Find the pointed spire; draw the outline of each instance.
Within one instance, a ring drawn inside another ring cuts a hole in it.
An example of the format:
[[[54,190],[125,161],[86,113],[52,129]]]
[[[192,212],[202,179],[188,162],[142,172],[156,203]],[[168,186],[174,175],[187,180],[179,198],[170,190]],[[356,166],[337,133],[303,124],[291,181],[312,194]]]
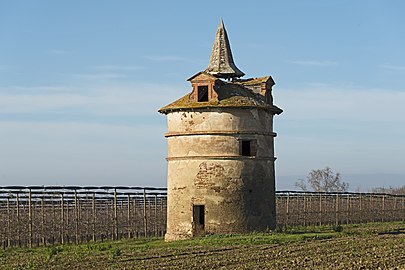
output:
[[[229,41],[222,19],[221,18],[216,34],[208,67],[205,71],[217,77],[226,78],[230,78],[241,77],[245,75],[242,71],[237,68],[233,60],[232,54]]]

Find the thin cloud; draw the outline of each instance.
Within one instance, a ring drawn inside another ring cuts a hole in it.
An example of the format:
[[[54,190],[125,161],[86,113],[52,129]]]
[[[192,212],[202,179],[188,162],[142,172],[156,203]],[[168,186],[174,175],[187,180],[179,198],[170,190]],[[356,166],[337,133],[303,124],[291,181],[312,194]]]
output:
[[[96,70],[111,71],[132,71],[141,70],[145,69],[145,67],[139,66],[130,66],[112,65],[100,65],[96,66],[92,66],[91,68]]]
[[[181,96],[181,87],[177,88],[158,84],[129,84],[125,86],[121,85],[110,86],[78,87],[63,88],[63,87],[27,87],[13,87],[13,89],[0,88],[0,114],[17,114],[21,115],[46,114],[51,115],[56,112],[66,115],[77,115],[78,111],[82,116],[86,115],[101,116],[130,116],[157,115],[157,110]],[[79,115],[77,121],[81,120]]]
[[[330,85],[330,84],[322,82],[310,82],[305,84],[308,86],[311,87],[329,87]]]
[[[77,88],[74,88],[66,86],[13,86],[1,87],[0,85],[0,95],[16,95],[14,96],[21,95],[37,95],[52,94],[71,93]]]
[[[150,124],[138,123],[133,126],[97,123],[61,122],[36,122],[4,121],[0,119],[0,157],[2,184],[13,184],[18,178],[18,183],[23,185],[54,184],[63,184],[67,185],[78,184],[85,179],[87,184],[101,185],[113,180],[122,185],[132,185],[134,180],[140,185],[152,185],[159,186],[164,185],[166,162],[164,158],[166,154],[165,141],[163,135],[166,130],[166,126],[159,123]],[[142,179],[146,179],[143,184]]]
[[[277,105],[284,109],[284,119],[297,120],[301,121],[305,120],[309,121],[319,119],[350,121],[379,121],[389,123],[395,122],[400,123],[404,123],[405,119],[402,117],[405,113],[405,108],[403,105],[405,102],[405,92],[399,90],[385,89],[366,89],[349,87],[327,86],[320,85],[317,87],[312,87],[304,88],[299,91],[295,89],[280,89],[274,93]]]
[[[71,50],[57,49],[53,49],[49,51],[49,54],[54,55],[69,55],[74,53],[75,52]]]
[[[308,60],[303,60],[305,61],[297,60],[289,60],[291,61],[287,61],[292,64],[304,66],[321,67],[328,67],[337,66],[337,62],[331,61],[326,61]]]
[[[362,172],[366,171],[373,172],[377,170],[403,173],[403,153],[405,149],[403,138],[405,134],[405,120],[403,116],[405,112],[405,92],[400,90],[384,89],[369,89],[357,87],[324,86],[312,87],[307,86],[299,89],[279,89],[274,92],[276,105],[280,106],[284,111],[275,121],[275,131],[279,134],[276,145],[278,159],[277,163],[279,175],[298,174],[320,166],[325,166],[325,160],[334,167],[342,171]]]
[[[7,71],[12,69],[14,67],[5,65],[0,65],[0,71]]]
[[[182,57],[174,56],[143,56],[147,59],[153,61],[161,62],[168,61],[185,61],[186,59]]]
[[[183,57],[169,55],[165,56],[159,56],[155,55],[153,56],[144,56],[144,58],[151,61],[160,62],[192,62],[188,59]]]
[[[380,68],[392,70],[403,71],[405,71],[405,66],[396,65],[386,64],[382,64],[384,65],[380,65]]]
[[[116,79],[120,79],[125,78],[128,76],[126,74],[110,72],[102,72],[100,73],[94,73],[70,74],[65,74],[65,76],[72,77],[76,79],[89,80],[102,81]]]

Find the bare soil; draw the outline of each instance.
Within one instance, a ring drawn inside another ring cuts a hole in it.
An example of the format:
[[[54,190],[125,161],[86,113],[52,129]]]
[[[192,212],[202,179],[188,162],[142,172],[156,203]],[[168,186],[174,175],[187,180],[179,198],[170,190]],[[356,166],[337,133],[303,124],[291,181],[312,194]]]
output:
[[[246,236],[224,237],[211,237],[183,242],[171,243],[164,243],[161,239],[147,240],[131,240],[106,243],[96,243],[76,246],[46,247],[27,249],[13,249],[0,251],[0,269],[154,269],[303,269],[405,269],[405,222],[392,224],[360,225],[356,227],[343,227],[343,232],[323,231],[308,234],[308,230],[277,234],[254,234]]]

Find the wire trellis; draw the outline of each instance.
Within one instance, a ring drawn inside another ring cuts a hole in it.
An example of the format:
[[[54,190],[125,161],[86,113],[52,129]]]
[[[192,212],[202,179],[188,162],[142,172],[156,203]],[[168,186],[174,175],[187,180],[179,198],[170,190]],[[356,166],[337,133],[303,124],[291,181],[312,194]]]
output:
[[[123,238],[154,237],[162,237],[166,231],[167,188],[149,187],[106,186],[6,186],[0,188],[0,242],[4,248],[14,246],[33,246],[96,241],[115,240]],[[405,195],[397,195],[370,193],[339,193],[284,191],[276,191],[276,200],[277,222],[278,226],[298,226],[359,223],[386,221],[405,221]]]

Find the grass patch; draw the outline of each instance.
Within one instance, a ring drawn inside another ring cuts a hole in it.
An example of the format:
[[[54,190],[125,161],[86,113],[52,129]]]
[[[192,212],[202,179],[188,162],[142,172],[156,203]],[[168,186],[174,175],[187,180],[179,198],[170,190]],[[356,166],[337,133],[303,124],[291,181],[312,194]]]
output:
[[[194,239],[171,242],[164,242],[162,238],[148,238],[103,242],[92,242],[78,245],[68,244],[50,247],[22,248],[10,248],[0,251],[0,269],[36,269],[69,268],[73,265],[79,265],[82,270],[99,265],[98,269],[105,269],[107,265],[133,260],[150,260],[150,258],[156,258],[181,255],[187,253],[193,253],[194,251],[226,248],[245,247],[265,245],[274,245],[281,248],[284,244],[302,243],[312,243],[318,240],[332,239],[350,236],[362,238],[389,232],[400,232],[405,231],[405,222],[393,222],[391,223],[375,223],[332,226],[287,227],[274,232],[264,233],[259,233],[220,235],[208,235]]]

